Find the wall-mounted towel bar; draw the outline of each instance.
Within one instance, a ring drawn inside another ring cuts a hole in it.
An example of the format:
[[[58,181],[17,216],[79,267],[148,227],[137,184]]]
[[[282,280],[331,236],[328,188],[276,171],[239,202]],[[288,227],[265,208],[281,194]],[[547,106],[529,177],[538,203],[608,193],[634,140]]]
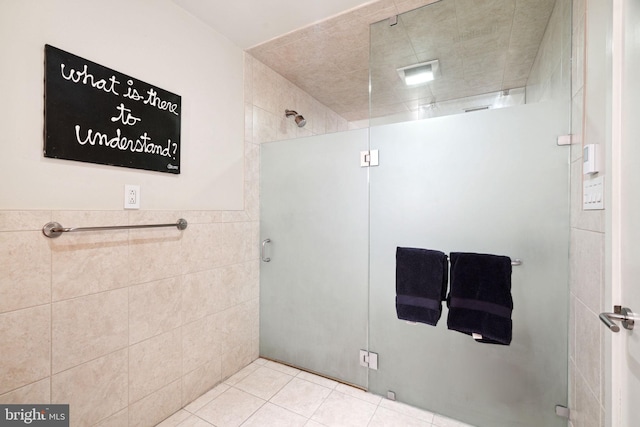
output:
[[[523,261],[520,259],[515,258],[517,259],[511,259],[511,265],[514,266],[518,266],[522,265]],[[447,258],[448,259],[449,259],[448,255]]]
[[[45,225],[42,230],[44,235],[50,238],[54,238],[59,237],[62,233],[69,232],[92,231],[120,230],[152,228],[171,227],[176,227],[180,230],[185,230],[188,224],[186,220],[181,218],[176,223],[162,224],[135,225],[117,226],[87,227],[66,228],[56,222],[50,222]]]

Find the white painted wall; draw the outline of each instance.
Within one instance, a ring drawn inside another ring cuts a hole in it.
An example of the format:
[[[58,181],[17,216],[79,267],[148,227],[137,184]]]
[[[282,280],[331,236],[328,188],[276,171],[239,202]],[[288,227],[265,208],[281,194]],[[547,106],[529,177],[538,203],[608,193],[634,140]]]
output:
[[[244,108],[243,99],[243,51],[169,0],[0,0],[0,159],[0,209],[123,210],[124,184],[141,185],[141,210],[239,210],[244,208],[243,185]],[[51,45],[182,96],[181,147],[181,175],[176,175],[48,158],[43,157],[44,93],[44,44]]]

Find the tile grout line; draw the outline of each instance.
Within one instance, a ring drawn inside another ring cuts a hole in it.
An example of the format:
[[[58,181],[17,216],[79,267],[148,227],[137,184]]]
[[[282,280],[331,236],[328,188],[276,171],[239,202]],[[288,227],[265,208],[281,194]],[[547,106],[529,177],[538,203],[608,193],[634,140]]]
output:
[[[50,263],[49,279],[50,285],[49,312],[50,330],[49,363],[50,361],[49,380],[49,403],[52,404],[53,402],[53,342],[54,344],[53,335],[53,250],[52,245],[48,245],[49,249]],[[49,210],[49,220],[52,221],[53,216],[54,212]]]
[[[300,370],[294,375],[281,371],[270,366],[266,366],[266,363],[254,363],[258,367],[246,375],[235,384],[221,383],[226,385],[227,389],[203,405],[194,412],[182,407],[189,415],[194,415],[198,418],[208,423],[208,421],[202,418],[197,414],[202,408],[215,400],[231,388],[239,392],[246,393],[262,400],[262,404],[242,421],[241,425],[245,425],[260,409],[264,408],[267,402],[290,413],[303,418],[308,422],[313,421],[313,417],[321,406],[325,403],[330,395],[334,392],[356,399],[362,402],[367,403],[375,407],[374,411],[369,418],[366,425],[369,426],[374,419],[380,408],[387,409],[417,421],[426,423],[432,427],[436,427],[435,420],[435,414],[430,413],[432,417],[431,421],[420,418],[415,415],[383,406],[384,397],[373,395],[379,398],[375,402],[348,394],[335,388],[330,388],[299,377],[305,370]],[[287,407],[276,404],[271,400],[296,378],[305,382],[328,390],[329,394],[321,400],[318,406],[310,416],[301,414]],[[288,376],[289,380],[276,391],[268,400],[235,386],[253,374],[261,367],[264,367],[271,371]]]
[[[127,423],[131,425],[131,419],[132,415],[129,409],[131,404],[130,399],[130,390],[131,380],[130,376],[131,358],[130,352],[131,342],[131,333],[130,304],[132,281],[130,275],[127,275],[126,285],[127,289],[127,352],[126,399],[127,419]],[[130,273],[131,241],[131,236],[128,230],[126,231],[127,237],[126,236],[127,248],[127,259],[126,268]],[[127,224],[131,226],[131,211],[126,212]]]
[[[326,399],[326,397],[322,399],[322,403],[316,408],[311,416],[306,416],[298,413],[290,409],[270,401],[272,399],[289,384],[290,384],[293,379],[298,379],[318,386],[325,387],[320,385],[297,377],[301,374],[299,373],[306,372],[301,370],[294,376],[292,376],[292,379],[280,388],[268,401],[271,404],[289,412],[296,415],[306,418],[307,421],[305,425],[312,420],[312,417],[318,409]],[[330,391],[329,395],[333,390],[326,388]],[[275,371],[280,372],[274,369],[271,369]],[[282,365],[285,366],[287,365]]]

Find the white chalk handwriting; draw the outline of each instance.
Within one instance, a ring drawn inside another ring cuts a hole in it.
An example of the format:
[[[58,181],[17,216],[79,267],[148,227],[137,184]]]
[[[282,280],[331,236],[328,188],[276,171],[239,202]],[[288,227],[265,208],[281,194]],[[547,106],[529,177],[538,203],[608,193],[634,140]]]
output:
[[[139,94],[139,92],[133,87],[133,80],[128,80],[127,83],[130,87],[127,88],[127,92],[123,95],[123,97],[131,99],[137,101],[144,99],[144,96]]]
[[[65,75],[65,64],[61,62],[61,74],[64,79],[76,83],[81,83],[85,85],[89,84],[93,87],[115,95],[119,95],[116,90],[116,86],[121,83],[115,79],[117,78],[113,75],[107,80],[101,79],[96,80],[93,74],[89,73],[86,63],[82,71],[78,71],[72,68],[70,69],[68,74]]]
[[[146,168],[151,164],[154,171],[166,166],[166,170],[179,173],[180,142],[180,119],[172,116],[180,116],[180,97],[158,88],[87,60],[63,55],[61,59],[51,63],[51,68],[47,67],[47,72],[53,70],[47,81],[47,90],[51,89],[51,100],[78,97],[69,104],[69,115],[74,115],[74,119],[47,128],[47,137],[52,134],[77,148],[69,151],[71,158],[78,159],[108,157],[116,164],[124,158],[122,165]],[[80,150],[78,146],[86,147]]]
[[[166,101],[159,98],[156,91],[152,89],[147,91],[149,97],[144,101],[144,104],[152,105],[162,110],[167,110],[174,114],[174,115],[178,115],[177,111],[177,104]]]
[[[89,85],[94,88],[120,97],[117,88],[120,83],[114,75],[107,79],[98,79],[90,72],[86,63],[80,71],[70,67],[65,73],[66,64],[61,63],[61,76],[66,80],[78,84]],[[178,104],[160,98],[157,91],[153,88],[147,90],[145,95],[141,94],[134,86],[134,81],[130,79],[126,82],[128,86],[126,92],[122,94],[122,97],[136,101],[141,101],[146,105],[153,106],[160,110],[167,111],[179,117]]]
[[[116,108],[119,112],[119,117],[111,117],[111,121],[114,122],[119,121],[123,124],[132,126],[143,119],[135,117],[131,114],[131,110],[125,107],[126,106],[122,103]],[[126,112],[126,117],[125,115]]]
[[[115,134],[111,136],[105,133],[96,131],[89,129],[81,137],[81,126],[77,124],[75,127],[76,140],[80,145],[103,146],[107,148],[116,149],[122,151],[129,151],[133,153],[142,153],[158,155],[164,157],[172,157],[175,161],[175,155],[177,147],[177,143],[172,143],[170,138],[165,146],[158,144],[152,142],[151,138],[146,131],[137,138],[131,139],[123,135],[120,129],[116,129]]]

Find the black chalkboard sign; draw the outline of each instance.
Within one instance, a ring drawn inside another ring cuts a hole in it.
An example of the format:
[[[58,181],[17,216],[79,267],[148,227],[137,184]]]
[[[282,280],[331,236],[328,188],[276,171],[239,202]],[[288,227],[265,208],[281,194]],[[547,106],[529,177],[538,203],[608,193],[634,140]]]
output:
[[[178,174],[180,173],[180,129],[181,97],[177,95],[49,45],[45,45],[45,133],[44,156],[49,157]]]

